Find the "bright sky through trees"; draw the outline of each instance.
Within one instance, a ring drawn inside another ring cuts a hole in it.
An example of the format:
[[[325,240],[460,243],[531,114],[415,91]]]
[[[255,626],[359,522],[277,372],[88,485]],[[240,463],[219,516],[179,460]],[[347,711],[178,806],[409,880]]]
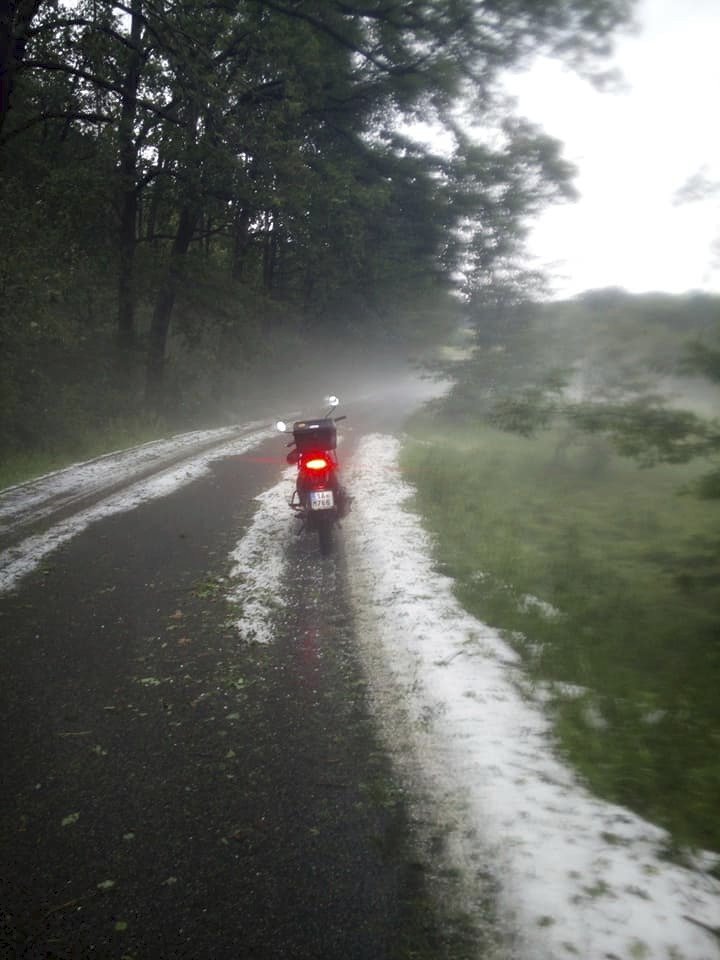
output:
[[[621,70],[624,80],[617,92],[601,92],[555,61],[539,60],[525,73],[508,78],[508,90],[518,98],[518,110],[565,143],[565,156],[578,167],[577,186],[582,196],[578,203],[552,208],[541,217],[531,237],[531,250],[540,262],[551,267],[556,295],[568,296],[589,288],[621,286],[632,292],[656,291],[720,290],[720,130],[716,118],[717,93],[720,89],[720,59],[716,53],[720,36],[720,4],[715,0],[641,0],[637,9],[638,33],[618,37],[613,65]]]

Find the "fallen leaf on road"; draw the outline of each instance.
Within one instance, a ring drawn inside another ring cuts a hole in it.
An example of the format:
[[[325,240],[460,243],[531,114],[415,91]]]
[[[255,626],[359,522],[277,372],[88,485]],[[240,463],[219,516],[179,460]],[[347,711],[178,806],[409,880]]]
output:
[[[75,812],[63,818],[61,822],[61,826],[64,827],[75,824],[79,820],[80,814],[79,812]]]

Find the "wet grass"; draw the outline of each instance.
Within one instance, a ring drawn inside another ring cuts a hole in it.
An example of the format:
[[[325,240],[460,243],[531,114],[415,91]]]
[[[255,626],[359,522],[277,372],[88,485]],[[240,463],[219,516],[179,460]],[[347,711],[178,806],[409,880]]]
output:
[[[417,507],[435,538],[440,569],[455,579],[459,600],[483,621],[502,629],[523,656],[531,678],[549,689],[560,747],[596,792],[637,811],[672,831],[675,844],[720,850],[720,696],[720,503],[701,501],[682,492],[707,465],[643,470],[614,456],[600,441],[569,442],[566,435],[550,432],[530,441],[479,426],[460,429],[428,418],[415,421],[415,438],[405,448],[402,467],[417,489]]]
[[[0,461],[0,491],[10,486],[32,479],[77,463],[89,460],[112,451],[124,449],[166,436],[168,432],[167,426],[158,422],[152,423],[139,420],[128,420],[111,424],[101,430],[89,431],[79,434],[69,441],[51,447],[24,452],[18,451],[6,452]]]

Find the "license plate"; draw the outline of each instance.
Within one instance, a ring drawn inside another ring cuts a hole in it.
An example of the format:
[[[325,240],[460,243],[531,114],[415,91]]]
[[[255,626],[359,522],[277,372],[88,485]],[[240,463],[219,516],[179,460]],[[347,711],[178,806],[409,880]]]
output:
[[[330,490],[322,490],[318,491],[310,491],[310,506],[311,510],[321,510],[332,509],[334,506],[334,501],[333,492]]]

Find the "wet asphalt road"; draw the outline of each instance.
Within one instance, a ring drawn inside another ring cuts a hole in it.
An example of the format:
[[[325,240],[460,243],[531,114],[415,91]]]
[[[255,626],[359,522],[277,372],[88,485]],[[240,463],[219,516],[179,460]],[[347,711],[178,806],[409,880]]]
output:
[[[277,482],[281,465],[276,440],[246,456],[217,462],[208,476],[164,498],[96,523],[54,553],[0,602],[3,669],[0,681],[2,780],[0,799],[0,958],[104,958],[135,960],[182,958],[358,958],[461,956],[430,908],[405,806],[367,710],[366,680],[357,662],[342,543],[332,561],[319,564],[316,543],[298,537],[289,544],[290,564],[279,640],[268,646],[242,645],[231,623],[221,580],[229,571],[228,557],[254,512],[253,496]]]

